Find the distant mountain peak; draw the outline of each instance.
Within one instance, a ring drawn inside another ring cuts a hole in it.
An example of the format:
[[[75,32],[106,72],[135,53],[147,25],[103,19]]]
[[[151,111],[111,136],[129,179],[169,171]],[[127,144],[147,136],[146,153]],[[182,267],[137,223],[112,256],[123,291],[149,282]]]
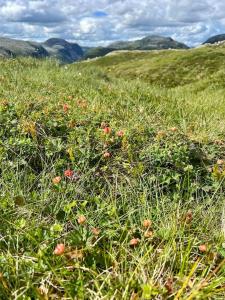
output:
[[[143,38],[131,41],[122,41],[114,42],[109,45],[106,47],[98,47],[86,50],[85,57],[88,58],[93,58],[106,55],[107,54],[113,51],[118,50],[152,50],[173,49],[186,49],[190,48],[186,45],[182,43],[178,42],[174,40],[170,37],[165,37],[157,35],[149,35]]]
[[[52,57],[57,59],[63,63],[71,63],[80,59],[83,57],[83,50],[79,45],[75,43],[71,43],[63,39],[57,38],[53,38],[49,39],[43,43],[38,43],[34,42],[17,40],[8,38],[0,38],[0,56],[10,57],[23,56],[30,56],[39,58],[46,57]]]
[[[189,49],[187,48],[189,47],[182,43],[178,42],[174,40],[170,37],[165,37],[157,35],[148,35],[146,37],[132,41],[123,41],[115,42],[109,45],[110,48],[115,48],[118,50],[151,50],[170,49]]]
[[[225,41],[225,34],[221,34],[213,36],[206,40],[203,44],[214,44]]]
[[[56,44],[63,45],[67,44],[69,43],[65,40],[60,38],[51,38],[47,40],[42,44],[44,44],[49,46],[58,45]]]

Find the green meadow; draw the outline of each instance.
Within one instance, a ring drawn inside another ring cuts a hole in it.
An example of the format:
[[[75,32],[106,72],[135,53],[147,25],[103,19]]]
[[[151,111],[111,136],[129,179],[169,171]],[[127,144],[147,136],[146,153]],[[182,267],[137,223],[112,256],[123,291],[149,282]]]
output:
[[[225,245],[221,222],[225,195],[225,46],[214,46],[188,50],[176,50],[141,52],[120,52],[97,59],[64,66],[52,60],[40,60],[28,58],[0,59],[0,299],[50,299],[126,299],[130,300],[147,299],[167,299],[184,300],[225,298]]]

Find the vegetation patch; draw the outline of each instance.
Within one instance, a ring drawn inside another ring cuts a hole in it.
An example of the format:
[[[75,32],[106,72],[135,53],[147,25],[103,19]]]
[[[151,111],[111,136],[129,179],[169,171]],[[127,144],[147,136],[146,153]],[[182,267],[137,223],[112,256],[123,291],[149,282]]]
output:
[[[223,49],[214,48],[207,57],[204,49],[173,52],[120,54],[95,61],[59,67],[58,62],[25,58],[0,61],[0,208],[1,214],[0,235],[0,294],[2,299],[223,299],[225,295],[225,261],[224,238],[221,231],[221,220],[224,203],[225,156],[223,63],[216,60],[218,50],[223,58]],[[199,72],[200,67],[202,71],[198,83],[194,78]]]

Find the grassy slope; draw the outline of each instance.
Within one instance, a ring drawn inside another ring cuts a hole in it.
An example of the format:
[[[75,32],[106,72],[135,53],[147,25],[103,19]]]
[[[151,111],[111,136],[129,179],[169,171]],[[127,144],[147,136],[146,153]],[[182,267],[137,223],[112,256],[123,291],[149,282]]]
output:
[[[224,110],[223,62],[216,53],[223,53],[223,49],[210,49],[207,57],[207,48],[185,52],[161,52],[157,54],[133,54],[104,58],[98,61],[61,67],[51,62],[26,59],[0,61],[0,164],[1,248],[0,265],[1,271],[0,292],[3,299],[29,299],[28,297],[47,299],[54,297],[61,299],[152,299],[225,299],[223,259],[225,255],[222,247],[223,239],[220,232],[221,209],[224,197],[224,165],[218,165],[216,160],[224,158]],[[59,257],[52,254],[57,243],[65,243],[67,254]],[[147,239],[142,222],[146,219],[151,219],[153,236]],[[190,61],[196,61],[199,52],[199,64],[203,70],[198,82],[194,79],[199,75],[199,69],[194,68]],[[62,172],[69,168],[76,171],[76,176],[72,180],[65,177]],[[107,122],[113,131],[106,136],[101,128],[101,122]],[[87,219],[86,225],[78,225],[77,218],[83,214]],[[139,238],[139,245],[133,249],[129,244],[132,238]],[[58,186],[52,183],[54,176],[63,176]],[[92,231],[93,226],[102,230],[98,236],[94,238]],[[140,68],[143,79],[131,80]],[[205,244],[208,250],[204,253],[198,250],[200,244]],[[124,130],[124,137],[117,137],[117,130]],[[112,154],[107,160],[102,156],[106,151]],[[175,82],[173,71],[175,65],[177,77]],[[65,103],[69,105],[67,113],[63,107]],[[161,75],[168,79],[161,82]],[[176,132],[170,127],[178,127]]]
[[[155,51],[139,53],[137,52],[127,52],[116,55],[106,56],[96,61],[92,64],[103,67],[111,74],[120,75],[126,78],[139,78],[149,83],[156,83],[163,86],[169,87],[173,87],[195,82],[196,80],[211,79],[211,77],[216,72],[223,70],[225,64],[224,60],[225,54],[225,48],[220,46],[216,47],[204,47],[196,49],[186,50],[177,50]]]

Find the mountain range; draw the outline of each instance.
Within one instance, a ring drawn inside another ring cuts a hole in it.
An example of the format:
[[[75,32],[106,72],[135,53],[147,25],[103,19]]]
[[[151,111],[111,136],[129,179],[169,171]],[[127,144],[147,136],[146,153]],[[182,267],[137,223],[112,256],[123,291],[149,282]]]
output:
[[[27,41],[16,40],[7,38],[0,38],[0,56],[12,58],[19,56],[30,56],[38,58],[52,57],[57,59],[63,63],[71,63],[78,60],[82,58],[84,54],[82,48],[78,44],[74,43],[67,42],[66,40],[56,38],[52,38],[42,43],[33,42]]]
[[[20,56],[29,56],[37,58],[43,58],[48,57],[57,59],[62,63],[72,63],[79,60],[99,57],[104,56],[112,51],[125,50],[151,50],[174,49],[190,49],[187,45],[176,41],[169,37],[164,37],[156,35],[151,35],[144,38],[132,41],[120,41],[109,44],[107,47],[82,47],[76,43],[72,43],[62,39],[56,38],[52,38],[42,43],[5,38],[0,38],[0,57],[14,58]],[[202,44],[214,44],[225,40],[225,34],[212,37]]]
[[[111,44],[106,47],[102,47],[92,48],[85,52],[85,58],[92,58],[105,55],[113,51],[118,50],[152,50],[173,49],[186,49],[190,48],[186,45],[182,43],[176,41],[169,37],[164,37],[155,35],[151,35],[146,37],[142,39],[131,41],[121,41],[115,42]]]

